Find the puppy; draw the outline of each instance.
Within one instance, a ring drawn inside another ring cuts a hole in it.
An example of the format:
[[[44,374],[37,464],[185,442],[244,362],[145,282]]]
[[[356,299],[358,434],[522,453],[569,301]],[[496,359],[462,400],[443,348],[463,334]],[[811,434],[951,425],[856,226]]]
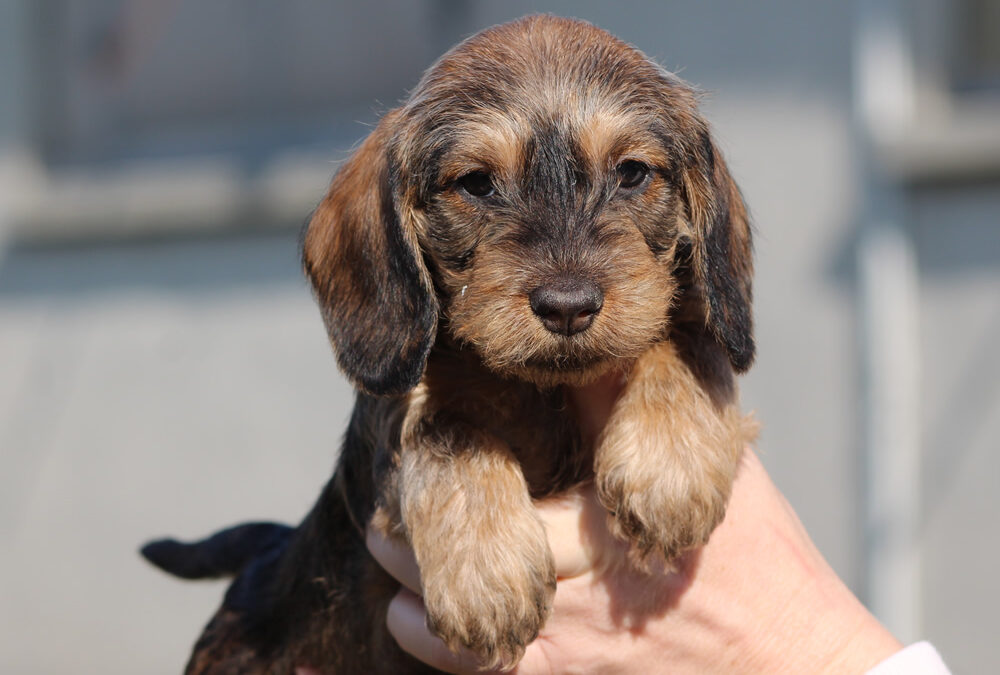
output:
[[[297,529],[263,523],[239,526],[193,545],[161,540],[143,550],[159,566],[186,577],[237,574],[221,608],[195,647],[188,673],[291,672],[295,665],[311,665],[330,673],[399,673],[426,669],[398,649],[384,627],[386,607],[398,587],[368,555],[363,541],[366,526],[410,545],[417,557],[430,627],[450,648],[468,647],[489,666],[512,667],[547,619],[555,586],[553,559],[531,500],[593,480],[614,532],[631,543],[636,562],[675,556],[704,543],[723,516],[741,451],[754,433],[739,409],[734,375],[749,368],[754,355],[751,319],[751,237],[744,203],[699,113],[694,91],[635,49],[585,22],[535,15],[484,31],[453,48],[428,71],[403,106],[389,112],[338,173],[304,234],[303,259],[340,366],[359,391],[336,471],[313,510]],[[627,381],[605,429],[593,443],[582,438],[565,392],[610,372]]]

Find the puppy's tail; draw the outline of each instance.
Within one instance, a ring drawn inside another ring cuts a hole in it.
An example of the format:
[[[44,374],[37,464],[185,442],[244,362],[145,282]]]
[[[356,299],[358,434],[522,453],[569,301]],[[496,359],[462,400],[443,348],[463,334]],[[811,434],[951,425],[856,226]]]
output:
[[[151,563],[170,574],[187,579],[213,578],[237,575],[245,565],[263,553],[283,548],[295,530],[287,525],[265,522],[255,522],[238,525],[218,532],[200,541],[185,543],[172,539],[155,540],[144,545],[139,552]]]

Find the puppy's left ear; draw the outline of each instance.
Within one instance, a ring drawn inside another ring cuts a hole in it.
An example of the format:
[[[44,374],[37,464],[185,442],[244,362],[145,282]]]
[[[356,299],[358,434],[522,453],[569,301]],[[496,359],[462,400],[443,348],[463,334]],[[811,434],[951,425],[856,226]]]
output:
[[[711,139],[706,126],[699,124],[701,128],[696,135],[696,142],[686,149],[687,162],[682,172],[682,184],[691,226],[693,275],[704,289],[708,327],[727,352],[732,366],[738,373],[747,370],[753,361],[755,353],[752,318],[752,277],[753,271],[751,233],[747,211],[739,190],[729,173],[724,161]]]
[[[413,210],[406,206],[395,188],[399,171],[390,148],[399,112],[389,112],[348,161],[338,171],[327,194],[311,218],[303,243],[303,262],[314,289],[340,367],[358,388],[373,395],[399,395],[414,387],[420,379],[437,330],[438,307],[432,283],[418,246]]]

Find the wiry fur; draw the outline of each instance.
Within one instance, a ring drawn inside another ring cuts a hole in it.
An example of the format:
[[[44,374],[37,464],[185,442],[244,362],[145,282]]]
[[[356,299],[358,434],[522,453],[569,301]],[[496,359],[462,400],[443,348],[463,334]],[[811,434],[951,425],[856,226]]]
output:
[[[467,646],[492,666],[512,666],[544,625],[556,579],[545,533],[529,500],[593,479],[616,532],[633,542],[638,563],[653,554],[667,559],[703,543],[723,517],[739,455],[754,431],[739,410],[734,375],[752,362],[750,231],[743,202],[697,108],[694,91],[633,48],[584,22],[537,15],[484,31],[454,48],[430,69],[404,105],[388,113],[340,171],[308,227],[303,257],[340,365],[360,391],[336,473],[311,514],[279,549],[246,550],[240,577],[191,657],[191,673],[289,672],[295,664],[309,664],[331,673],[417,672],[424,668],[398,650],[384,629],[385,608],[397,587],[365,552],[362,529],[366,524],[409,543],[417,556],[431,628],[452,647]],[[582,279],[600,289],[603,304],[583,331],[562,335],[547,328],[528,300],[533,290],[566,279]],[[581,439],[564,391],[612,370],[624,373],[628,381],[604,431],[592,446]],[[476,196],[462,186],[473,173],[488,174],[493,193]],[[627,187],[621,172],[629,161],[649,168],[641,183]]]

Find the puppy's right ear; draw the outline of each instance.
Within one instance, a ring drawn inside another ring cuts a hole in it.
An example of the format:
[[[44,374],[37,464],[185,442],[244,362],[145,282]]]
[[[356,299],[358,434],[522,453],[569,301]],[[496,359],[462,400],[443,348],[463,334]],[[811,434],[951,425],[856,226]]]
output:
[[[419,251],[410,208],[401,208],[393,186],[395,172],[389,162],[389,145],[399,112],[389,112],[348,161],[338,171],[327,194],[311,218],[303,243],[303,263],[318,301],[340,367],[358,388],[373,395],[398,395],[414,387],[420,379],[436,333],[438,308],[430,277]]]

